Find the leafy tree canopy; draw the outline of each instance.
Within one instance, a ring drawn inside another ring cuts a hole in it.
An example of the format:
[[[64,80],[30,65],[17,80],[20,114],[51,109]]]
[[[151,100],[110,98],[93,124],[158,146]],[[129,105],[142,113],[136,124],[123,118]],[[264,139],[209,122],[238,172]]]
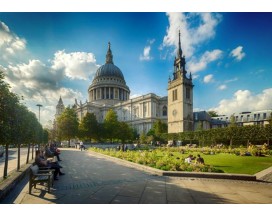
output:
[[[64,111],[57,119],[57,126],[58,130],[61,135],[62,138],[67,139],[70,141],[70,139],[76,137],[78,130],[79,123],[77,117],[77,115],[74,109],[69,107],[67,107]]]
[[[218,113],[215,111],[211,111],[213,110],[207,112],[210,116],[211,117],[218,117]]]

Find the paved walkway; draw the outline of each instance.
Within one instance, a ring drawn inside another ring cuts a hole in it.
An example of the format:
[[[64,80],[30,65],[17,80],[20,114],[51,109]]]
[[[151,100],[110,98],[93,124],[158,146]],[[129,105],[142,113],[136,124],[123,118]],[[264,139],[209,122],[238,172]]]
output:
[[[32,188],[32,194],[28,195],[28,184],[26,178],[24,187],[19,191],[19,195],[13,198],[8,196],[3,203],[40,204],[54,203],[61,204],[75,204],[79,203],[84,204],[107,204],[111,203],[116,204],[134,204],[138,203],[141,204],[145,203],[154,204],[168,204],[184,203],[188,204],[195,203],[199,204],[206,203],[220,204],[221,203],[242,203],[246,204],[263,203],[272,203],[272,183],[252,182],[233,180],[200,179],[173,177],[157,176],[132,168],[125,166],[120,163],[88,151],[80,151],[76,149],[63,149],[61,156],[62,161],[60,162],[66,175],[60,176],[59,180],[54,182],[54,188],[50,194],[44,190],[40,190],[44,187],[39,185],[36,189]]]

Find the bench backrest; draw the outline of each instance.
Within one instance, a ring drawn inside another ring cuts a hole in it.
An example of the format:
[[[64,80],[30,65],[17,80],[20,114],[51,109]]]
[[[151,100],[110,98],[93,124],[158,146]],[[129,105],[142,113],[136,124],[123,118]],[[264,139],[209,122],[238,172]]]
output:
[[[39,167],[36,165],[32,166],[30,168],[33,175],[37,174],[39,170]]]

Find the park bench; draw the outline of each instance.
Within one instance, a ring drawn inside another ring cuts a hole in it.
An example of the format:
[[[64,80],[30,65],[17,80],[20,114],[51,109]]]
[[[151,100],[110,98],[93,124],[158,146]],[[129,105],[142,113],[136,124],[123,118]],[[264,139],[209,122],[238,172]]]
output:
[[[48,192],[50,193],[50,187],[53,186],[53,182],[54,178],[53,173],[54,175],[54,170],[48,169],[44,170],[40,170],[38,166],[39,165],[33,165],[30,167],[29,184],[29,194],[31,194],[31,190],[33,186],[36,188],[36,184],[41,183],[47,183]]]

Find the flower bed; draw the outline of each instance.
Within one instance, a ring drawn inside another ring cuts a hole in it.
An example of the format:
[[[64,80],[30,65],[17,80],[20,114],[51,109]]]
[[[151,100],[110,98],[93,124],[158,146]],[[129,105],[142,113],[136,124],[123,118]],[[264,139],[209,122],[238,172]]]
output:
[[[151,150],[136,150],[123,152],[121,151],[117,151],[114,149],[107,149],[105,150],[97,148],[90,148],[90,150],[104,154],[114,157],[122,159],[136,163],[144,165],[163,170],[168,171],[182,171],[205,172],[213,172],[222,173],[223,171],[214,167],[210,165],[195,164],[193,163],[189,164],[184,162],[186,156],[180,152],[174,152],[173,154],[169,148],[163,150],[159,149]]]

